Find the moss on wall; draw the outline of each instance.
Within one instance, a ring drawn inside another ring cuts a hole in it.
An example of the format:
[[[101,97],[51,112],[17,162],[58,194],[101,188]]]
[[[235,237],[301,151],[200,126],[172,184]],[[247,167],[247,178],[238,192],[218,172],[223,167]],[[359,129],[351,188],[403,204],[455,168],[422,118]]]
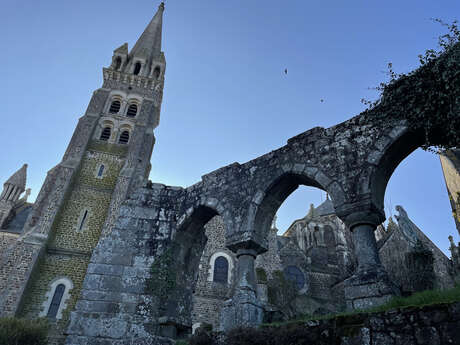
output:
[[[23,307],[19,316],[30,318],[36,318],[43,310],[43,304],[46,299],[46,294],[50,289],[50,285],[56,278],[65,277],[69,278],[72,282],[74,286],[70,293],[70,297],[67,301],[67,307],[63,312],[62,319],[56,322],[51,324],[50,337],[58,339],[61,338],[63,332],[69,320],[71,310],[73,310],[78,299],[89,262],[89,257],[82,257],[62,255],[45,254],[41,261],[34,278],[33,282],[25,295]]]
[[[74,286],[70,293],[70,297],[61,319],[51,325],[50,336],[50,344],[60,344],[64,342],[63,333],[69,320],[70,313],[74,308],[80,294],[89,261],[93,250],[98,243],[105,220],[107,216],[112,197],[124,159],[120,156],[127,152],[127,147],[122,148],[111,153],[87,150],[79,167],[73,177],[60,208],[56,216],[46,250],[33,273],[23,300],[20,315],[29,318],[35,318],[43,311],[46,294],[50,290],[50,285],[56,278],[65,277],[70,279]],[[80,227],[82,216],[85,210],[90,211],[81,230]],[[104,164],[104,172],[102,178],[97,177],[100,164]]]

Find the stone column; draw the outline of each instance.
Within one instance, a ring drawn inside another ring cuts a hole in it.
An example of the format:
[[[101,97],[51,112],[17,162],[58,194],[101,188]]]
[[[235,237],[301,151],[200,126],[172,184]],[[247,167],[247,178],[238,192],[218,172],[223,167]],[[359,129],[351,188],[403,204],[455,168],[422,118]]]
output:
[[[374,233],[376,227],[370,224],[362,224],[354,226],[351,230],[353,242],[358,263],[358,266],[356,270],[356,274],[363,275],[373,272],[383,271],[383,267],[380,260],[376,241]]]
[[[237,282],[233,296],[230,300],[226,300],[222,309],[220,330],[226,331],[236,327],[244,326],[254,327],[262,323],[263,317],[263,308],[257,297],[256,283],[254,266],[257,253],[255,250],[247,249],[237,249]]]
[[[380,218],[376,215],[372,215],[359,213],[347,216],[346,220],[352,234],[355,254],[357,259],[358,265],[353,276],[345,280],[345,297],[348,310],[365,309],[384,304],[394,296],[399,294],[399,290],[390,280],[380,260],[374,232],[379,222]]]

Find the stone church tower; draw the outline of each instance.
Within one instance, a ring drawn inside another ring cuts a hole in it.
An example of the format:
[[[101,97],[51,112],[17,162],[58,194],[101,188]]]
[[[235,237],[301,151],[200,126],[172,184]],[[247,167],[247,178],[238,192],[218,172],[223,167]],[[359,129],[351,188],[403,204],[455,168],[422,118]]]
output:
[[[164,55],[161,50],[163,2],[155,15],[131,50],[126,43],[114,51],[111,65],[103,70],[103,86],[94,92],[86,112],[80,119],[62,161],[48,172],[46,179],[17,239],[1,247],[0,278],[3,282],[0,297],[0,316],[15,315],[31,317],[45,316],[56,321],[55,338],[59,339],[68,321],[70,311],[75,307],[93,250],[101,237],[110,232],[121,204],[130,192],[145,183],[151,169],[150,160],[155,141],[154,130],[159,123],[166,63]],[[7,217],[17,205],[19,196],[25,189],[26,165],[6,182],[0,201],[0,223],[5,223]]]

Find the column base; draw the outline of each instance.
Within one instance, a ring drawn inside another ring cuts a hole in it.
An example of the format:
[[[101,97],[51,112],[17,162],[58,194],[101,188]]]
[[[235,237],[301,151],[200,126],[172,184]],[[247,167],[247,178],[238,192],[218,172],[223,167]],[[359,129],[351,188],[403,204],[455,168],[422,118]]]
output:
[[[255,327],[262,323],[263,319],[264,309],[258,300],[257,300],[255,292],[251,289],[245,288],[238,288],[232,299],[225,301],[221,313],[221,317],[219,331],[227,331],[237,327]]]
[[[344,288],[347,311],[367,309],[381,305],[389,301],[394,296],[400,295],[399,289],[391,282],[386,272],[382,270],[375,270],[371,271],[362,271],[357,273],[344,281]]]

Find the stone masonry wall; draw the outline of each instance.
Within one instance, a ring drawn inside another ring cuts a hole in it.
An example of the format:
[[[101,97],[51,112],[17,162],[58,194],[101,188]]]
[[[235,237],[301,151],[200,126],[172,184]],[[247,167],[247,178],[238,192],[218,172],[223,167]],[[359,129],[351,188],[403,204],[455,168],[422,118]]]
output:
[[[204,227],[207,242],[199,263],[199,273],[193,297],[192,324],[201,323],[205,323],[213,325],[213,330],[218,327],[220,313],[224,300],[229,299],[236,274],[236,264],[237,260],[235,255],[225,247],[225,228],[221,216],[215,216]],[[230,284],[217,283],[209,280],[210,276],[211,265],[210,260],[212,255],[219,252],[227,254],[231,259],[232,262],[229,262],[229,274],[232,278]],[[234,270],[230,270],[231,266]]]
[[[66,301],[67,307],[63,312],[63,317],[51,328],[50,335],[50,345],[55,344],[63,344],[64,338],[62,334],[68,322],[71,310],[73,310],[79,297],[79,294],[89,261],[89,256],[76,256],[53,254],[46,254],[40,263],[38,270],[34,273],[32,278],[33,282],[25,295],[25,302],[20,314],[21,317],[35,318],[42,312],[44,308],[43,304],[46,299],[46,294],[50,289],[50,284],[54,279],[62,277],[67,277],[73,282],[74,286],[70,293],[70,298]]]
[[[286,339],[292,344],[339,345],[438,345],[459,344],[460,334],[460,302],[452,304],[445,304],[428,306],[420,308],[416,307],[410,307],[372,314],[361,314],[346,316],[342,316],[329,320],[299,322],[295,324],[291,323],[286,326],[269,327],[262,330],[254,331],[253,335],[249,332],[245,338],[251,337],[253,339],[251,343],[257,345],[266,344],[264,339],[270,339],[270,344],[276,345],[287,344]],[[223,345],[227,343],[226,339],[220,335],[215,337],[220,340],[218,344]],[[248,344],[247,339],[244,345]]]
[[[102,145],[100,151],[92,150],[85,152],[81,165],[70,187],[69,192],[57,217],[48,244],[47,251],[39,262],[30,282],[20,313],[25,317],[36,318],[43,310],[43,304],[46,299],[45,294],[50,290],[50,285],[55,278],[65,277],[71,280],[74,287],[70,292],[71,296],[63,313],[63,317],[53,325],[50,336],[50,343],[62,344],[64,340],[63,334],[69,320],[70,311],[73,310],[79,296],[91,254],[99,240],[103,224],[106,217],[114,187],[123,164],[123,150],[121,156]],[[78,229],[85,209],[89,211],[82,230]],[[102,178],[96,176],[101,164],[105,165]],[[108,153],[101,150],[107,148]]]
[[[157,198],[163,200],[166,195],[172,196],[177,193],[176,189],[157,185],[152,190],[140,189],[120,209],[120,215],[113,230],[100,240],[93,253],[83,285],[80,299],[71,315],[71,321],[67,330],[68,336],[65,344],[79,345],[88,344],[127,344],[152,344],[153,337],[161,344],[171,343],[151,335],[158,333],[159,321],[156,315],[151,313],[153,291],[149,291],[148,282],[153,262],[164,252],[171,240],[172,228],[174,221],[174,207],[158,207]]]
[[[4,232],[0,234],[0,293],[0,316],[13,315],[16,311],[18,292],[21,288],[25,286],[27,282],[27,272],[32,264],[34,258],[38,253],[39,249],[35,246],[21,242],[17,242],[18,238],[18,234],[10,234]]]

